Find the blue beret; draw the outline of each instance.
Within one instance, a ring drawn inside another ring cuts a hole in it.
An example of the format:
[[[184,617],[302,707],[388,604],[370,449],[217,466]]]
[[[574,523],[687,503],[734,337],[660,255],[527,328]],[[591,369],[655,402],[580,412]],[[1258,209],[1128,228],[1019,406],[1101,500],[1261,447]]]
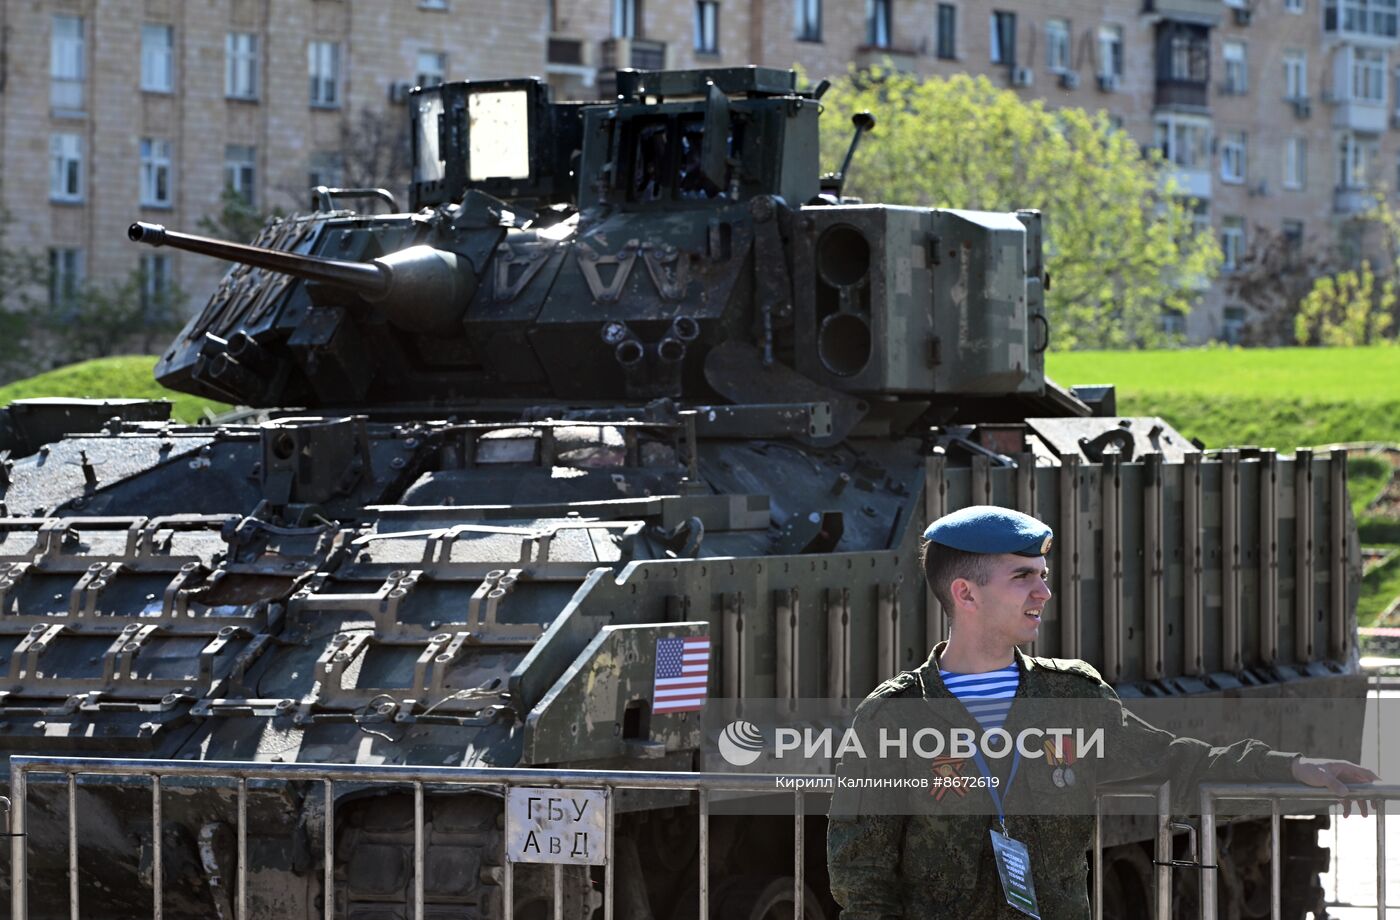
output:
[[[1053,537],[1053,530],[1042,522],[1024,513],[996,506],[978,505],[964,508],[941,517],[930,524],[923,534],[925,539],[965,552],[987,554],[1015,554],[1030,557],[1042,556],[1049,552]]]

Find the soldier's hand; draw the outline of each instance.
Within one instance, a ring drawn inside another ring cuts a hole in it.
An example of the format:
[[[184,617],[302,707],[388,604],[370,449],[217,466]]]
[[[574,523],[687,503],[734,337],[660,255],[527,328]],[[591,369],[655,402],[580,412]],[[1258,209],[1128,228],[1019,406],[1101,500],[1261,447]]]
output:
[[[1370,770],[1350,762],[1300,757],[1292,763],[1292,773],[1296,781],[1314,787],[1325,788],[1339,796],[1346,796],[1348,792],[1347,784],[1374,782],[1380,778]],[[1368,802],[1362,798],[1359,802],[1361,815],[1365,817],[1369,815]],[[1343,798],[1344,817],[1350,815],[1352,800]]]

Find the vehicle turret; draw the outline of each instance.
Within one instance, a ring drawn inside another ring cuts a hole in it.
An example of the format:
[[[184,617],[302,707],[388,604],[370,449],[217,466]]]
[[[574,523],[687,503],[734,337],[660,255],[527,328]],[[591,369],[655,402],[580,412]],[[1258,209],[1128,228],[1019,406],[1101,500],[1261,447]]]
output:
[[[707,71],[620,72],[613,102],[554,103],[547,85],[536,79],[453,83],[415,90],[411,98],[413,171],[409,213],[378,215],[328,209],[272,222],[250,247],[135,224],[131,239],[188,250],[240,263],[164,356],[156,373],[167,386],[253,406],[456,405],[501,398],[613,403],[666,398],[690,401],[771,402],[773,395],[854,405],[876,399],[914,404],[955,397],[1041,398],[1047,393],[1041,353],[1046,345],[1039,213],[999,214],[864,204],[838,196],[850,162],[824,180],[817,159],[820,88],[801,91],[792,72],[749,67]],[[856,139],[874,123],[859,117]]]

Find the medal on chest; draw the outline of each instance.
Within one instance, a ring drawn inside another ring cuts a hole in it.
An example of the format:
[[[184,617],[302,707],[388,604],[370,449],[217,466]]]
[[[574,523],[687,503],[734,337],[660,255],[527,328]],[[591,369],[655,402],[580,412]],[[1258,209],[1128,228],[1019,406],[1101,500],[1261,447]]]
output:
[[[1073,765],[1077,758],[1074,749],[1073,743],[1069,738],[1051,739],[1045,739],[1044,748],[1047,763],[1051,768],[1051,780],[1056,787],[1063,789],[1073,786],[1076,781]]]

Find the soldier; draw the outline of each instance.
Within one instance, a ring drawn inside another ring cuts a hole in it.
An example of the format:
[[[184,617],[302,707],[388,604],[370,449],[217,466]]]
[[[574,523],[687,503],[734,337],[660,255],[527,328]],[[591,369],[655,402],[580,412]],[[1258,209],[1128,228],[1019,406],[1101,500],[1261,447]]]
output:
[[[838,786],[831,810],[827,848],[832,894],[843,907],[842,920],[1011,919],[1026,914],[1053,920],[1089,920],[1086,853],[1093,837],[1093,782],[1151,776],[1170,780],[1177,794],[1202,782],[1301,782],[1345,795],[1347,783],[1375,781],[1376,775],[1356,764],[1312,759],[1274,751],[1252,739],[1221,748],[1154,728],[1125,710],[1111,687],[1086,662],[1025,656],[1018,647],[1035,640],[1050,592],[1045,558],[1052,544],[1052,529],[1030,516],[998,507],[973,506],[936,519],[924,532],[924,571],[928,584],[952,619],[949,640],[938,643],[925,664],[882,683],[861,705],[855,717],[856,734],[872,740],[928,714],[944,728],[975,724],[980,731],[1016,729],[1020,740],[1034,702],[1012,706],[1012,700],[1053,699],[1056,714],[1078,707],[1076,717],[1105,727],[1102,761],[1081,761],[1067,744],[1046,744],[1044,756],[1022,749],[994,767],[986,756],[932,758],[932,794],[871,793]],[[843,760],[841,774],[850,784],[870,782],[871,760]]]

